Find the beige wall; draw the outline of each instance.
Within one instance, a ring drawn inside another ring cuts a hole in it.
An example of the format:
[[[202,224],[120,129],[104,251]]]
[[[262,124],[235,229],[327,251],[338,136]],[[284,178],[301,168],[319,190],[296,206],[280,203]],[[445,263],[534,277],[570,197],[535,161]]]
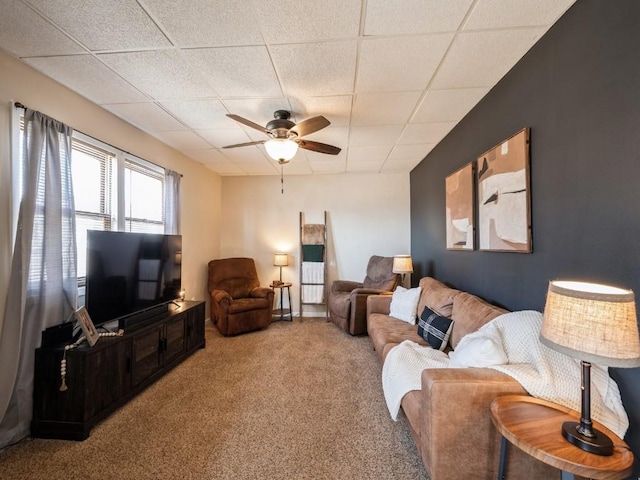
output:
[[[273,266],[273,253],[280,250],[289,253],[289,266],[283,268],[283,280],[293,282],[292,301],[294,313],[299,311],[299,264],[300,258],[299,213],[304,211],[306,223],[322,223],[324,210],[328,212],[328,239],[329,280],[341,279],[363,281],[369,257],[374,254],[389,256],[410,252],[410,219],[409,174],[370,174],[287,176],[285,166],[284,195],[280,189],[280,178],[276,176],[222,177],[222,204],[223,204],[220,257],[247,256],[255,258],[261,283],[266,285],[279,276],[279,268]],[[305,315],[325,310],[305,307]]]
[[[182,228],[184,257],[183,264],[183,283],[187,298],[206,299],[206,262],[219,255],[219,236],[221,216],[221,179],[217,174],[188,158],[149,135],[119,119],[110,113],[51,80],[10,56],[0,51],[0,313],[4,312],[10,268],[11,249],[10,178],[10,125],[12,102],[18,101],[31,108],[42,112],[65,123],[82,132],[155,163],[182,173]],[[0,314],[0,324],[4,315]]]

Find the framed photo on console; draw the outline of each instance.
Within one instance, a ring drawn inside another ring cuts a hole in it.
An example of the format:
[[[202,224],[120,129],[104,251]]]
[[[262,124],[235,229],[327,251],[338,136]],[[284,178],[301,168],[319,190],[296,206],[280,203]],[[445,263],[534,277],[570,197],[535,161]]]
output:
[[[90,346],[94,346],[98,340],[100,336],[91,319],[88,312],[85,307],[81,307],[75,312],[75,316],[78,321],[87,340]]]
[[[530,128],[524,128],[477,158],[477,191],[479,250],[490,251],[532,253],[530,201]]]

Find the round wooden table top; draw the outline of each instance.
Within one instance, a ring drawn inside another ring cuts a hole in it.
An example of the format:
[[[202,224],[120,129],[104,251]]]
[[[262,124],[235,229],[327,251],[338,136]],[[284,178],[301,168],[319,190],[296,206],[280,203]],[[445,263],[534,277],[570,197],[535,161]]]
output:
[[[281,284],[273,284],[273,283],[268,286],[271,288],[282,288],[291,287],[293,283],[289,282],[284,282]]]
[[[566,421],[579,421],[580,414],[568,408],[544,400],[522,395],[508,395],[496,398],[491,405],[492,420],[497,429],[509,442],[533,457],[561,470],[584,477],[602,480],[615,480],[627,478],[632,472],[634,457],[627,444],[614,433],[598,422],[593,421],[593,427],[610,437],[614,445],[614,453],[610,456],[602,456],[584,451],[568,442],[561,434],[562,424]]]

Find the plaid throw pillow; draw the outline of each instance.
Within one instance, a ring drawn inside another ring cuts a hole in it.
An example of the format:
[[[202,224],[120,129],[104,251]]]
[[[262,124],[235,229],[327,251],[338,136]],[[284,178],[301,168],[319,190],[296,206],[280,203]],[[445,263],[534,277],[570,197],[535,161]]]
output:
[[[441,316],[425,306],[418,322],[418,334],[433,348],[442,351],[446,348],[453,325],[453,321],[449,318]]]

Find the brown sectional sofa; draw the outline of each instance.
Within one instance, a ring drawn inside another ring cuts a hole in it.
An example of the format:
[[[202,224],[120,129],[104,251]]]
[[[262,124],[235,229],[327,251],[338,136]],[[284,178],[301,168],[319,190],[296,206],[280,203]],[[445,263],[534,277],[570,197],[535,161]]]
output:
[[[500,372],[485,368],[424,369],[421,376],[422,390],[407,393],[400,404],[408,421],[414,441],[432,480],[443,480],[467,478],[482,479],[497,478],[501,437],[491,422],[490,404],[497,396],[511,394],[526,394],[523,388],[512,378]],[[426,277],[419,280],[422,290],[418,308],[418,316],[426,305],[439,314],[453,319],[454,324],[450,339],[451,348],[455,349],[460,339],[506,311],[490,304],[476,296],[451,288],[432,278]],[[417,333],[417,327],[389,316],[391,295],[369,296],[367,304],[367,329],[378,357],[382,363],[391,348],[405,340],[411,340],[423,345],[428,345]],[[507,459],[507,479],[547,479],[559,476],[558,471],[523,453],[515,447],[510,447]]]

